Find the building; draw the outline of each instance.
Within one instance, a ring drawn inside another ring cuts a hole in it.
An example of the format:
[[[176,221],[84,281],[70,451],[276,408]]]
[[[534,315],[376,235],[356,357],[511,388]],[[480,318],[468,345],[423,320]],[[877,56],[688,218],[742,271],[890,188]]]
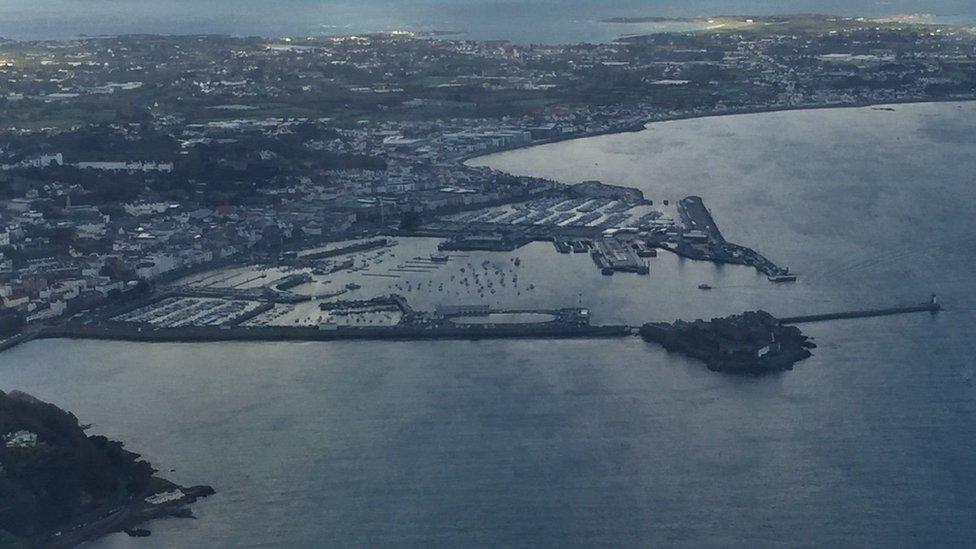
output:
[[[3,440],[4,443],[7,448],[31,448],[37,446],[37,434],[24,430],[13,432],[4,435]]]

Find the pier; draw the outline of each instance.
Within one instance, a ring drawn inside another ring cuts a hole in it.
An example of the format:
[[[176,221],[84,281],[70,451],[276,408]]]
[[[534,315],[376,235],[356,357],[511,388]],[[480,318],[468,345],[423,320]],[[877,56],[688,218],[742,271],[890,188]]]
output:
[[[878,309],[857,310],[853,311],[820,314],[789,317],[779,319],[782,324],[794,324],[820,322],[833,320],[867,318],[926,312],[933,313],[939,312],[942,308],[934,294],[930,301],[925,303],[907,306]]]

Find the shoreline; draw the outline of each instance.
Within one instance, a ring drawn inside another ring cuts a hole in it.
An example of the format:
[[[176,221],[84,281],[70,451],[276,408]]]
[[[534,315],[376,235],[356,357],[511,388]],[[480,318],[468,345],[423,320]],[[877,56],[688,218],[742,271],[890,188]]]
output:
[[[834,109],[854,109],[891,106],[924,104],[969,103],[976,102],[976,95],[969,98],[935,99],[937,98],[909,99],[883,102],[833,103],[815,105],[750,107],[736,110],[720,111],[708,113],[688,113],[664,118],[647,120],[623,127],[545,139],[526,144],[500,148],[488,153],[481,153],[459,157],[458,162],[470,168],[484,168],[496,170],[487,166],[471,166],[469,162],[499,154],[580,139],[584,139],[612,135],[636,133],[649,129],[652,124],[698,119],[757,114]]]
[[[216,493],[212,487],[204,485],[184,487],[162,478],[153,476],[153,489],[134,496],[116,511],[95,521],[80,526],[73,530],[46,537],[43,541],[44,545],[55,549],[75,547],[81,544],[94,541],[114,533],[125,533],[132,537],[149,537],[152,532],[144,527],[155,520],[167,518],[195,518],[189,506]],[[145,499],[159,492],[175,492],[182,494],[177,498],[157,504],[148,503]]]
[[[25,440],[10,445],[10,435],[4,436],[3,459],[5,468],[3,482],[5,496],[14,503],[0,518],[0,546],[69,548],[118,532],[141,538],[152,534],[144,524],[158,518],[193,518],[192,503],[217,493],[212,487],[204,485],[182,486],[158,475],[159,471],[139,454],[125,449],[125,443],[97,434],[87,434],[90,425],[81,424],[76,416],[58,406],[17,390],[0,391],[0,404],[6,431],[11,429]],[[24,502],[24,508],[17,507],[17,502]]]

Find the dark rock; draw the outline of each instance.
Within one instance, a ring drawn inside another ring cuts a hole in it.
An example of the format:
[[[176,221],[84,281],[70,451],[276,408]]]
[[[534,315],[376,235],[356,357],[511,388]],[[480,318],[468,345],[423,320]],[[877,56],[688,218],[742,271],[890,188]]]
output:
[[[812,356],[809,350],[817,346],[797,328],[781,324],[778,319],[764,311],[754,311],[708,321],[699,320],[688,322],[679,320],[672,323],[647,323],[639,331],[644,340],[659,343],[669,351],[677,352],[703,361],[710,370],[736,373],[759,374],[792,369],[795,363]]]

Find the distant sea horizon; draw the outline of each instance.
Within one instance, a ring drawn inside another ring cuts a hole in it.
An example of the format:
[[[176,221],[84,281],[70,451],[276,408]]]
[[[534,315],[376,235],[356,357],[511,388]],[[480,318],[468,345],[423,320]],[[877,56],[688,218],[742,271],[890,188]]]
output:
[[[608,42],[625,35],[690,30],[694,25],[667,22],[661,23],[610,24],[603,20],[618,17],[692,18],[722,15],[777,15],[801,13],[821,13],[848,16],[882,17],[904,14],[930,14],[935,22],[976,26],[976,4],[967,0],[894,0],[882,3],[865,0],[784,0],[775,4],[760,0],[710,0],[691,2],[668,0],[621,0],[609,4],[593,0],[524,0],[414,0],[410,1],[378,0],[283,0],[272,4],[255,0],[205,0],[192,3],[186,0],[159,0],[152,2],[122,2],[118,0],[6,0],[0,4],[0,37],[16,40],[55,40],[91,36],[131,34],[156,34],[175,35],[216,34],[238,36],[321,36],[396,31],[456,33],[457,37],[478,40],[507,40],[519,43],[555,43]]]

